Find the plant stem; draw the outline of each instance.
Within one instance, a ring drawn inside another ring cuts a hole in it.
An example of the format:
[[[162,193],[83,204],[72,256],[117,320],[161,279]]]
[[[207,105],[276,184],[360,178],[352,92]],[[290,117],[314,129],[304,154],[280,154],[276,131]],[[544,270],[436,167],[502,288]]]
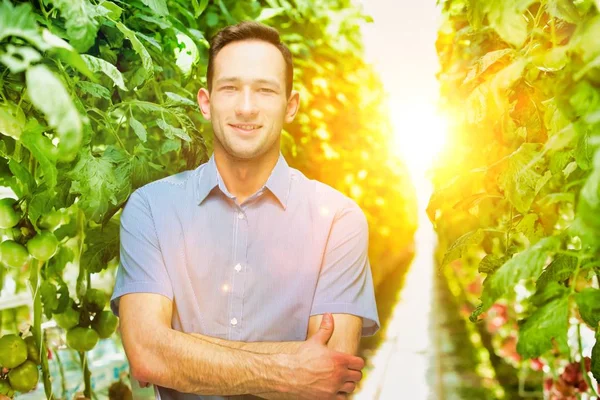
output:
[[[585,365],[585,361],[583,353],[582,339],[581,334],[581,325],[579,322],[577,325],[578,344],[578,348],[580,357],[580,367],[582,372],[582,376],[583,376],[588,386],[596,398],[599,398],[600,396],[593,385],[589,376],[588,375],[587,370]]]
[[[90,372],[87,360],[87,356],[85,352],[78,352],[79,354],[80,359],[83,372],[84,382],[85,386],[84,391],[84,395],[87,399],[91,399],[92,392],[91,389],[91,372]]]
[[[60,358],[59,354],[58,349],[54,349],[54,355],[56,358],[58,364],[60,376],[61,378],[61,398],[66,398],[66,387],[65,378],[64,367]]]
[[[41,326],[42,318],[42,306],[41,293],[39,289],[40,285],[39,276],[40,269],[38,260],[32,259],[30,267],[30,274],[29,281],[31,288],[32,296],[34,300],[34,321],[32,333],[36,344],[40,350],[41,362],[45,394],[47,399],[51,399],[53,396],[49,370],[46,346]]]

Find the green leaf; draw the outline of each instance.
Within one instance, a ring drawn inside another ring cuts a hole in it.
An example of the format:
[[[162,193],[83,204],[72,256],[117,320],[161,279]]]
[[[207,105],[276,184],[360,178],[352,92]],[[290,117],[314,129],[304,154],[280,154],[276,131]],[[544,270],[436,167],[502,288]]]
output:
[[[22,185],[25,190],[26,191],[20,195],[30,194],[35,189],[36,183],[34,178],[26,167],[16,161],[17,160],[12,159],[9,162],[9,167],[14,176]]]
[[[506,196],[519,212],[524,213],[528,212],[535,197],[541,188],[550,178],[550,176],[543,176],[536,172],[535,167],[541,159],[541,154],[536,150],[538,146],[534,143],[523,143],[520,148],[511,155],[505,163],[505,169],[500,175],[498,179],[499,187],[504,190]]]
[[[147,140],[147,132],[143,124],[141,123],[132,116],[130,116],[129,122],[134,131],[137,136],[142,142],[146,142]]]
[[[181,141],[179,140],[172,139],[168,139],[162,142],[164,143],[161,145],[160,154],[165,154],[171,151],[175,151],[178,152],[181,148]]]
[[[197,0],[192,0],[192,5],[194,9],[194,17],[197,18],[203,13],[207,6],[209,2],[209,0],[201,0],[199,4]]]
[[[591,371],[596,381],[600,381],[600,330],[597,330],[596,335],[596,341],[591,353]]]
[[[532,304],[537,307],[541,307],[545,304],[558,297],[562,297],[568,294],[568,289],[567,287],[556,282],[550,282],[543,287],[537,287],[535,294],[529,297],[528,301]]]
[[[49,53],[57,56],[61,60],[68,64],[72,67],[91,80],[95,81],[96,79],[93,73],[89,69],[79,53],[68,43],[61,38],[55,35],[45,28],[42,33],[42,36],[45,42],[50,46]]]
[[[468,251],[471,247],[479,245],[482,241],[484,237],[484,232],[479,229],[474,231],[469,232],[463,235],[453,242],[446,252],[441,263],[440,268],[442,268],[452,261],[456,259],[462,258]]]
[[[91,95],[98,98],[103,98],[107,100],[111,100],[111,92],[105,87],[95,83],[86,81],[78,81],[77,85],[83,92]]]
[[[162,46],[160,44],[157,40],[150,36],[137,32],[136,35],[145,40],[153,46],[160,52],[164,51],[163,50]]]
[[[546,4],[546,8],[549,14],[554,17],[561,19],[570,23],[575,23],[579,22],[581,18],[577,9],[573,3],[573,0],[548,0]]]
[[[487,14],[490,25],[498,34],[503,40],[517,47],[521,47],[524,44],[528,34],[527,23],[523,15],[524,10],[535,0],[508,0],[506,1],[493,1],[487,2]]]
[[[99,27],[95,17],[99,14],[94,6],[86,0],[54,0],[52,1],[59,10],[65,22],[67,35],[72,46],[81,53],[88,51],[94,45],[97,35]]]
[[[472,67],[470,69],[468,73],[463,82],[465,84],[470,82],[478,78],[491,66],[502,59],[507,55],[515,53],[514,49],[502,49],[500,50],[492,51],[487,53],[477,60],[476,64]]]
[[[539,276],[547,260],[548,256],[558,248],[560,244],[560,240],[555,236],[550,236],[542,239],[527,249],[517,254],[498,269],[493,275],[489,275],[484,282],[484,289],[482,295],[482,311],[485,311],[498,299],[512,293],[516,285],[522,280],[537,279]]]
[[[173,101],[174,104],[183,105],[194,106],[198,105],[193,101],[191,100],[172,92],[165,92],[165,94],[169,99]]]
[[[41,50],[47,50],[47,45],[40,35],[38,26],[30,4],[24,3],[14,7],[9,1],[5,0],[0,3],[0,42],[4,42],[7,37],[16,36],[24,39],[35,45]]]
[[[150,8],[158,15],[162,16],[166,16],[169,15],[169,11],[165,0],[142,0],[143,3]]]
[[[575,159],[578,167],[584,170],[588,170],[592,167],[593,155],[595,149],[591,146],[589,142],[590,136],[590,130],[583,128],[579,130],[579,137],[577,141],[577,145],[575,151]]]
[[[0,61],[9,68],[12,73],[15,74],[24,71],[32,64],[41,60],[41,56],[38,51],[30,47],[22,46],[17,47],[10,44],[6,45],[6,52],[0,56]]]
[[[544,270],[538,279],[536,283],[537,286],[542,288],[550,282],[557,282],[559,283],[569,278],[575,270],[577,265],[577,258],[575,257],[562,254],[558,254],[554,259]]]
[[[171,139],[175,136],[180,138],[190,143],[191,139],[185,130],[172,126],[162,119],[158,119],[157,124],[164,132],[167,138]]]
[[[158,18],[153,16],[141,14],[136,16],[138,18],[147,22],[149,22],[157,25],[159,28],[164,29],[169,29],[173,27],[170,21],[166,20],[162,18]]]
[[[519,222],[515,228],[516,231],[522,233],[528,240],[531,245],[536,242],[544,236],[543,229],[538,222],[538,214],[531,213],[524,216],[522,220]]]
[[[124,35],[131,43],[134,50],[140,57],[142,61],[142,65],[146,73],[146,78],[152,77],[153,73],[153,64],[152,59],[149,53],[143,44],[138,39],[134,32],[121,23],[117,21],[116,26]]]
[[[478,272],[482,273],[491,274],[501,267],[509,258],[508,256],[499,257],[489,254],[480,261],[478,268]]]
[[[120,186],[115,177],[115,166],[109,158],[105,157],[94,157],[88,149],[80,153],[80,157],[73,169],[67,175],[73,180],[70,192],[82,195],[77,204],[84,212],[89,219],[99,223],[110,207],[108,203],[117,204],[116,194],[119,190]]]
[[[110,78],[116,86],[125,91],[128,90],[125,85],[123,77],[119,70],[113,65],[106,61],[105,60],[88,55],[82,55],[83,59],[90,70],[95,73],[100,71]]]
[[[545,72],[555,72],[560,70],[568,64],[570,60],[568,53],[570,49],[569,46],[557,46],[559,47],[554,47],[535,57],[535,63],[536,67]]]
[[[53,188],[57,182],[56,153],[56,149],[52,144],[49,138],[44,135],[41,130],[34,125],[36,123],[28,123],[26,129],[21,136],[21,142],[32,154],[39,163],[43,173],[43,179],[49,188]]]
[[[60,276],[68,263],[74,261],[74,255],[73,251],[68,247],[64,246],[60,246],[55,256],[49,260],[49,267],[55,274]],[[72,236],[70,235],[63,235],[62,232],[66,232],[65,228],[61,227],[56,231],[54,232],[57,239],[61,240],[65,236]],[[76,226],[75,218],[70,225]]]
[[[286,11],[284,7],[279,7],[277,8],[263,8],[262,7],[260,15],[255,20],[260,22],[268,20],[273,18],[285,12]]]
[[[519,336],[517,344],[517,352],[525,358],[534,358],[540,356],[553,347],[553,338],[559,345],[566,346],[567,341],[568,321],[568,296],[554,300],[535,311],[532,315],[523,322],[519,330]]]
[[[579,309],[579,312],[584,322],[592,329],[598,329],[598,325],[600,321],[600,290],[588,287],[575,295],[575,299]]]
[[[43,112],[50,126],[56,129],[61,141],[58,148],[78,148],[81,142],[83,121],[63,83],[44,65],[37,65],[28,69],[26,73],[27,89],[30,100],[36,108]]]
[[[119,255],[119,227],[118,223],[111,221],[103,227],[99,227],[86,231],[86,239],[87,247],[82,256],[81,261],[86,269],[91,273],[98,273],[107,267],[108,262]]]
[[[33,196],[29,205],[28,214],[28,218],[35,227],[40,216],[44,215],[52,211],[54,204],[54,200],[55,194],[53,190],[47,190],[37,193]]]
[[[112,2],[108,1],[103,1],[98,5],[104,8],[108,11],[108,15],[111,19],[115,20],[119,20],[121,16],[123,9],[119,6]]]
[[[53,311],[58,307],[57,289],[55,285],[47,280],[43,280],[39,287],[42,302],[44,315],[51,320]]]
[[[600,109],[600,92],[592,85],[586,81],[580,81],[575,87],[573,95],[570,97],[569,102],[577,116],[584,117],[589,114],[591,114]]]
[[[0,104],[0,133],[11,137],[18,140],[25,126],[26,120],[25,114],[23,113],[22,109],[12,102],[8,102],[4,104]]]

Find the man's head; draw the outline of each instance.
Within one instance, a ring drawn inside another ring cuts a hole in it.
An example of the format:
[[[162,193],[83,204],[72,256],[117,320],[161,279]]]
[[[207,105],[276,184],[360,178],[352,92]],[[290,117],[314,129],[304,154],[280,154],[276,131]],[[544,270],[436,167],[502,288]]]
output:
[[[231,156],[242,159],[252,159],[268,153],[279,153],[279,139],[284,122],[292,122],[297,111],[299,99],[298,93],[292,90],[293,67],[291,54],[288,48],[281,43],[277,30],[255,22],[244,22],[222,29],[211,41],[207,79],[208,90],[203,88],[198,93],[198,101],[203,115],[212,122],[215,138],[215,152],[219,146]]]

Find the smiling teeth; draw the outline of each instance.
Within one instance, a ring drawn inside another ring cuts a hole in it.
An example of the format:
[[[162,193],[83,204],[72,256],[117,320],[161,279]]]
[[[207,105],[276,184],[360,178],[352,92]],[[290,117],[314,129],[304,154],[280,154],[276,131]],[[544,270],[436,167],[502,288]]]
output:
[[[234,125],[235,127],[240,128],[246,130],[250,130],[259,128],[259,126],[255,125]]]

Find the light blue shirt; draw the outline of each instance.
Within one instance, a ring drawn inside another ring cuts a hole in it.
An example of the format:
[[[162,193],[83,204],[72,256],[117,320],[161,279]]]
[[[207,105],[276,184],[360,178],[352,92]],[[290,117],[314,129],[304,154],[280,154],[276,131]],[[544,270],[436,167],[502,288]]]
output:
[[[216,167],[214,156],[194,170],[183,172],[148,184],[133,193],[124,208],[120,222],[120,262],[110,308],[118,316],[120,295],[140,292],[161,294],[174,302],[172,328],[183,332],[200,334],[236,341],[304,341],[307,336],[309,317],[327,312],[351,314],[363,318],[362,336],[373,336],[380,328],[368,255],[368,225],[364,214],[354,201],[327,185],[307,178],[299,171],[289,167],[281,153],[278,161],[265,185],[239,206],[225,186]],[[157,388],[161,399],[223,399],[232,397],[185,395],[166,388]]]

